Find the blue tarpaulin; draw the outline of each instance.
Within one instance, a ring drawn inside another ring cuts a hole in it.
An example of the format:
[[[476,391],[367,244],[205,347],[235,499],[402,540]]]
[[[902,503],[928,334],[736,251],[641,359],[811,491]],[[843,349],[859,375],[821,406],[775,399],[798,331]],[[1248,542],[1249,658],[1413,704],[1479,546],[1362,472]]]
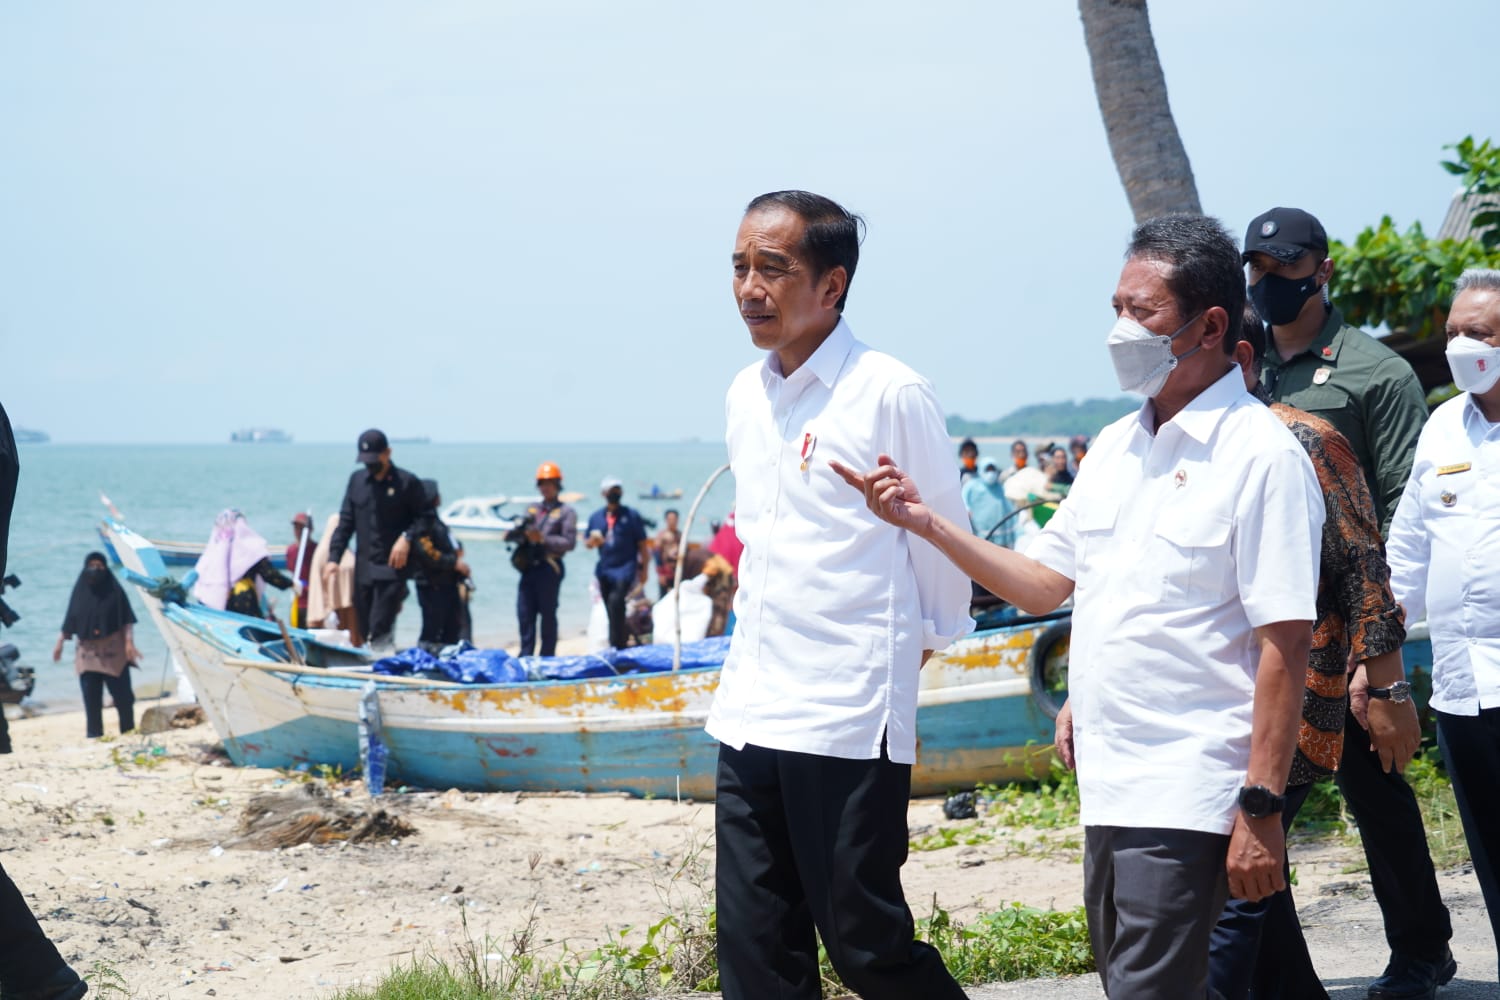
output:
[[[673,664],[673,645],[664,643],[606,651],[600,655],[608,660],[619,673],[671,671]],[[685,643],[681,646],[681,668],[686,669],[722,665],[729,649],[730,636],[721,636]]]
[[[605,651],[592,655],[515,658],[503,650],[479,650],[465,642],[445,649],[437,656],[415,646],[378,661],[370,668],[376,673],[401,676],[422,675],[468,684],[515,683],[527,681],[558,681],[615,676],[621,674],[671,671],[673,664],[673,646],[665,643]],[[722,665],[729,648],[730,637],[722,636],[682,644],[681,667],[687,669]]]

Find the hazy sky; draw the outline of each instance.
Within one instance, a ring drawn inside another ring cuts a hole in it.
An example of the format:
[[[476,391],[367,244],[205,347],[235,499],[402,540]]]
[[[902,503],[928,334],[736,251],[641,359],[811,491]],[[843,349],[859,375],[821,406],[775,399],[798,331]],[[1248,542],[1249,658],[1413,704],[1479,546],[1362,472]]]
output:
[[[846,314],[858,336],[930,375],[948,412],[991,419],[1025,403],[1118,394],[1103,344],[1130,213],[1106,146],[1073,2],[645,2],[333,3],[74,2],[0,3],[0,396],[15,423],[47,430],[59,441],[223,441],[236,426],[278,425],[302,440],[351,440],[365,425],[442,441],[628,441],[720,436],[723,391],[735,370],[757,357],[731,303],[729,253],[743,203],[767,189],[809,187],[867,215],[869,231]],[[1436,230],[1455,185],[1436,163],[1463,134],[1495,135],[1493,50],[1500,18],[1494,1],[1151,2],[1155,38],[1204,206],[1240,236],[1250,217],[1277,203],[1306,207],[1344,239],[1386,214]]]

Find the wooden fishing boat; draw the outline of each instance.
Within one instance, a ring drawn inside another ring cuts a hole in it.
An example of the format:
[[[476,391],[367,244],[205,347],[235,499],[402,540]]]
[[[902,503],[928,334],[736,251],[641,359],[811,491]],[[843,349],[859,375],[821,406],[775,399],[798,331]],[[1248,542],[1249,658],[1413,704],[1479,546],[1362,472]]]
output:
[[[359,768],[359,703],[362,690],[373,682],[388,756],[387,782],[421,787],[484,790],[571,790],[712,799],[717,745],[702,729],[718,680],[720,662],[683,662],[682,668],[576,679],[474,685],[372,674],[366,652],[325,641],[320,635],[202,607],[171,579],[154,544],[114,520],[103,528],[163,636],[235,764],[279,767],[333,765],[347,770]],[[1046,771],[1058,694],[1065,684],[1069,613],[1006,620],[1007,611],[929,661],[922,673],[918,713],[918,761],[913,776],[913,794],[924,795],[1030,777]]]
[[[151,539],[150,543],[157,551],[164,565],[170,567],[190,567],[195,566],[207,543]],[[106,522],[98,525],[98,533],[107,555],[114,566],[124,565],[106,529]],[[274,567],[283,571],[287,569],[285,548],[272,545],[269,556]]]

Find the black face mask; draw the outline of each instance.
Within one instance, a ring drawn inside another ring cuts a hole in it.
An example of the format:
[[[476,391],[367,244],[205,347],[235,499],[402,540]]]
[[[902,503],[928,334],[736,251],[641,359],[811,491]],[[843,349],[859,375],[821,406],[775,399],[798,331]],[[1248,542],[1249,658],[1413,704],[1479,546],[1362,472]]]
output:
[[[607,502],[612,505],[618,505],[622,498],[622,492],[617,490],[610,490],[606,495]]]
[[[376,476],[380,473],[383,463],[378,461],[364,463],[365,467],[371,476]]]
[[[1307,300],[1317,293],[1319,289],[1316,273],[1300,279],[1290,279],[1273,274],[1264,274],[1256,284],[1250,286],[1248,292],[1251,301],[1260,317],[1273,326],[1285,326],[1296,319]]]
[[[91,590],[98,592],[106,591],[109,587],[110,571],[104,568],[92,567],[84,570],[85,579]]]

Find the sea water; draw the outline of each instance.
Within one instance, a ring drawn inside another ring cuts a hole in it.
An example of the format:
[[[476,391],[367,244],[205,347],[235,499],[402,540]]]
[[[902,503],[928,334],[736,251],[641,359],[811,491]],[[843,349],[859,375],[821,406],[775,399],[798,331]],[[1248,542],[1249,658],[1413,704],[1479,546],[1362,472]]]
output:
[[[149,538],[206,542],[217,514],[226,507],[238,507],[277,553],[293,540],[290,520],[296,512],[310,510],[318,537],[329,514],[337,512],[348,477],[356,468],[354,444],[108,445],[22,444],[20,481],[10,531],[8,567],[23,583],[3,596],[23,620],[0,636],[20,649],[22,663],[37,669],[36,699],[48,711],[81,707],[70,642],[60,663],[50,662],[73,585],[89,551],[103,549],[96,527],[106,510],[99,497],[106,495],[133,530]],[[534,472],[541,460],[555,461],[564,471],[564,490],[586,494],[574,506],[579,515],[580,546],[567,556],[559,610],[560,636],[582,635],[592,607],[588,584],[598,557],[581,543],[588,514],[604,505],[598,488],[605,475],[624,481],[627,503],[659,526],[664,510],[676,507],[684,518],[700,487],[726,459],[722,441],[693,441],[673,444],[393,444],[393,463],[422,477],[437,479],[444,503],[467,496],[535,495]],[[466,555],[477,589],[470,604],[476,644],[515,650],[519,632],[515,612],[518,573],[509,564],[509,549],[501,540],[465,540]],[[125,585],[138,618],[134,637],[142,655],[136,686],[171,679],[167,649],[133,587]],[[693,541],[707,541],[710,520],[722,520],[733,501],[733,479],[725,473],[709,492],[689,533]],[[420,611],[413,591],[397,623],[397,645],[414,645],[420,629]],[[266,588],[277,616],[286,619],[291,593]],[[653,487],[685,490],[680,500],[641,500]],[[658,596],[654,571],[647,592]]]

